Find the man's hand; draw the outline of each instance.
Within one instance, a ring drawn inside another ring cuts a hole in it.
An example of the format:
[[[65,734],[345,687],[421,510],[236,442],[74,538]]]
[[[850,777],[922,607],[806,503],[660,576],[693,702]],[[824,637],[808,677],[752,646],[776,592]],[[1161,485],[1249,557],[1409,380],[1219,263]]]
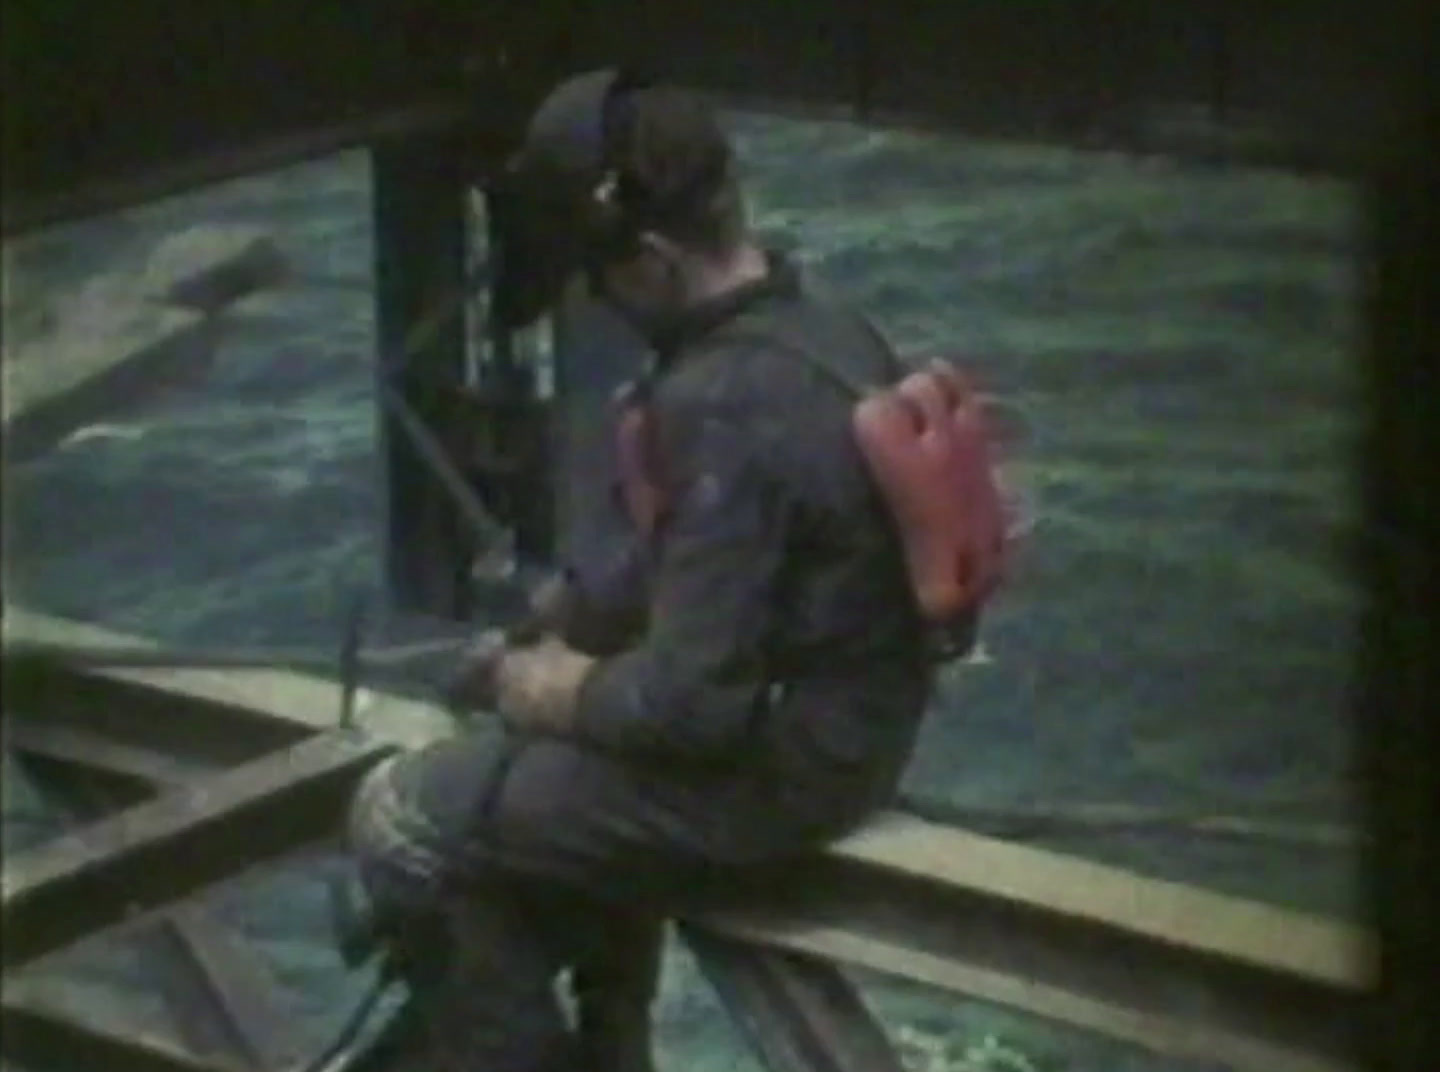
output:
[[[505,650],[496,664],[494,677],[496,706],[502,719],[516,729],[563,735],[572,729],[580,688],[596,660],[570,648],[555,636],[548,636],[533,645]]]

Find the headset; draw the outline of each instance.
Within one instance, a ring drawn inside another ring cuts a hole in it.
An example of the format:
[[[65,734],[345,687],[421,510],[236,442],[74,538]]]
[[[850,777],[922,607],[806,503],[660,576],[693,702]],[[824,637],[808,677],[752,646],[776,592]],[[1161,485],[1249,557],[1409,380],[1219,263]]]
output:
[[[626,254],[647,222],[648,191],[624,164],[624,150],[633,119],[630,103],[634,92],[653,85],[655,80],[635,69],[610,68],[578,75],[558,87],[544,100],[532,120],[524,142],[486,189],[493,265],[491,310],[501,331],[528,327],[552,305],[571,274]]]
[[[497,262],[493,277],[492,306],[501,330],[527,327],[554,303],[568,278],[577,271],[594,272],[599,266],[628,256],[645,230],[662,230],[729,174],[729,153],[721,154],[672,189],[654,190],[632,169],[630,148],[633,135],[635,93],[660,84],[652,72],[626,66],[584,72],[561,84],[544,99],[532,119],[524,142],[489,189],[492,251]]]
[[[627,165],[626,152],[633,127],[633,93],[654,86],[654,80],[637,70],[626,68],[601,71],[595,77],[596,95],[579,117],[586,130],[580,134],[592,160],[583,172],[595,177],[583,200],[588,241],[593,256],[600,259],[625,253],[630,249],[647,219],[652,194]]]

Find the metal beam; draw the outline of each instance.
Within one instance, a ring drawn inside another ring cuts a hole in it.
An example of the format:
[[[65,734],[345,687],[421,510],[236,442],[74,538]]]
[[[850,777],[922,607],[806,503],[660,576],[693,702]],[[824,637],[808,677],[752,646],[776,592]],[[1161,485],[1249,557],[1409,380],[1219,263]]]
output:
[[[18,755],[98,771],[146,788],[180,786],[193,778],[208,773],[211,768],[178,761],[163,752],[117,741],[87,729],[24,714],[7,712],[5,718],[5,749]]]
[[[230,179],[296,165],[354,148],[382,143],[395,138],[453,127],[467,113],[460,98],[446,97],[382,110],[363,118],[320,123],[308,129],[263,136],[205,154],[186,152],[143,166],[129,166],[114,174],[107,171],[77,177],[75,185],[49,190],[38,188],[7,200],[0,212],[6,237],[70,220],[95,216],[166,198]]]
[[[724,900],[693,906],[689,921],[740,941],[849,962],[979,999],[1014,1006],[1170,1054],[1201,1059],[1219,1056],[1237,1068],[1269,1072],[1325,1072],[1346,1066],[1353,1028],[1371,982],[1369,935],[1352,927],[922,821],[912,816],[886,814],[796,869],[756,870],[726,891]],[[297,730],[310,729],[303,686],[289,696],[277,684],[263,697],[265,718],[290,719]],[[189,687],[179,674],[149,682],[153,696]],[[376,717],[375,729],[394,735],[403,728]],[[249,829],[243,817],[232,825],[237,838]]]
[[[1178,1058],[1222,1061],[1227,1067],[1263,1072],[1328,1072],[1352,1066],[1359,1014],[1369,985],[1362,945],[1348,929],[1293,913],[898,817],[882,817],[859,836],[874,852],[843,844],[813,862],[749,873],[722,894],[722,907],[699,907],[689,918],[733,938],[833,959],[1058,1020]]]
[[[6,725],[32,726],[43,711],[45,726],[57,726],[140,750],[140,763],[163,756],[186,766],[214,769],[247,762],[336,726],[340,697],[338,684],[320,677],[277,670],[236,670],[137,668],[44,668],[3,663]],[[395,743],[419,744],[454,730],[454,722],[435,706],[361,689],[356,703],[358,725]],[[152,642],[86,623],[57,618],[11,605],[4,608],[4,632],[8,642],[35,641],[50,645],[131,651],[160,648]]]
[[[759,948],[687,926],[681,930],[706,976],[771,1072],[904,1072],[885,1032],[839,967],[816,957]]]
[[[104,1070],[108,1072],[240,1072],[243,1067],[234,1063],[217,1061],[168,1042],[138,1035],[119,1036],[69,1016],[24,1003],[7,992],[0,1007],[0,1051],[8,1061],[29,1072],[75,1072],[79,1070]]]
[[[244,763],[304,739],[324,726],[270,718],[262,707],[246,708],[240,696],[232,698],[205,689],[185,689],[184,684],[225,676],[212,671],[104,671],[6,666],[4,676],[7,705],[5,723],[16,727],[15,747],[62,754],[104,742],[104,754],[95,750],[95,761],[121,773],[127,768],[152,768],[155,782],[172,780],[162,767],[214,769]],[[335,688],[313,690],[326,701],[312,710],[332,722],[339,703]],[[169,681],[181,687],[165,689]]]
[[[168,905],[255,864],[332,835],[337,830],[345,801],[358,778],[393,746],[362,734],[336,732],[311,738],[294,747],[216,775],[202,785],[174,789],[149,802],[7,860],[4,878],[3,918],[6,940],[0,947],[0,961],[7,972],[137,913]]]
[[[258,1069],[281,1068],[296,1056],[293,1020],[275,999],[279,988],[273,973],[258,953],[200,904],[183,904],[148,927],[127,936],[156,978],[186,1047],[198,1053],[221,1057]],[[118,781],[63,761],[31,758],[22,758],[23,770],[52,806],[69,815],[77,826],[103,818],[151,794],[150,787],[127,778]]]
[[[1412,64],[1416,35],[1405,36],[1374,2],[1256,5],[1230,0],[1181,0],[1158,7],[1147,0],[1034,0],[1008,4],[895,0],[882,8],[849,0],[780,5],[767,0],[614,0],[602,5],[570,3],[518,6],[498,0],[359,0],[337,14],[308,5],[233,5],[216,10],[97,8],[80,0],[8,0],[3,44],[4,87],[5,231],[120,205],[201,182],[283,164],[467,113],[475,125],[513,136],[543,88],[576,68],[624,59],[657,62],[693,84],[772,106],[822,110],[874,122],[898,119],[979,134],[1207,155],[1255,153],[1325,167],[1350,166],[1386,143],[1382,101],[1389,77]]]

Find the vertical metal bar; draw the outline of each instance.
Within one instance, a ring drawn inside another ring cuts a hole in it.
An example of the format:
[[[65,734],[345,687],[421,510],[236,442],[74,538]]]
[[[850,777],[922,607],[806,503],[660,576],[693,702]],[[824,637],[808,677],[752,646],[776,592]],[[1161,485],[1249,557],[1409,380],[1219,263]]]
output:
[[[413,352],[406,352],[412,330],[438,302],[452,301],[466,281],[468,201],[464,155],[455,135],[422,134],[380,143],[372,149],[373,207],[378,378],[396,386],[412,409],[427,415],[417,382],[463,385],[466,374],[466,328],[461,311],[430,329]],[[385,508],[385,576],[392,602],[399,608],[454,618],[465,618],[468,565],[473,554],[473,539],[445,489],[428,468],[390,410],[377,399]]]

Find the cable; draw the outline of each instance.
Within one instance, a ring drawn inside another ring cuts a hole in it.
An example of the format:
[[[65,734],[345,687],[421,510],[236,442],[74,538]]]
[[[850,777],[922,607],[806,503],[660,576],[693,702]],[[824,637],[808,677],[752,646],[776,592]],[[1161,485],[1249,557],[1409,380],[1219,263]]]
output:
[[[98,669],[244,669],[297,670],[332,675],[336,672],[336,657],[307,649],[263,648],[176,649],[74,644],[34,639],[6,637],[0,645],[0,658],[7,664],[41,663]],[[373,649],[356,649],[356,662],[373,666],[397,666],[414,659],[456,653],[469,642],[469,636],[441,638]]]
[[[392,383],[382,380],[379,386],[381,403],[392,415],[413,446],[449,494],[453,503],[485,546],[492,547],[509,539],[510,531],[491,515],[438,439],[401,393]]]
[[[392,977],[382,969],[376,980],[357,1004],[334,1039],[314,1057],[301,1067],[297,1072],[340,1072],[340,1069],[331,1069],[330,1065],[351,1049],[369,1023],[379,1001],[391,984]]]

